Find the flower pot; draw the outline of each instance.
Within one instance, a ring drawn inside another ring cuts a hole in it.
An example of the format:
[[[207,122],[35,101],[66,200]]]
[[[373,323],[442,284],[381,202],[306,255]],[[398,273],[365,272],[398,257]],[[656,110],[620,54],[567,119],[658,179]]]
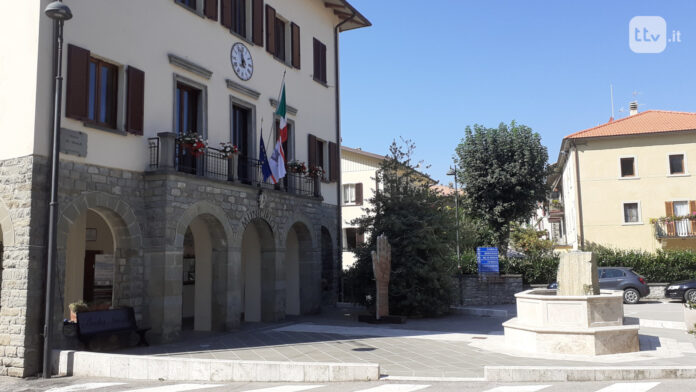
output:
[[[696,331],[696,309],[690,309],[689,307],[685,307],[684,310],[684,320],[686,327],[687,331]]]

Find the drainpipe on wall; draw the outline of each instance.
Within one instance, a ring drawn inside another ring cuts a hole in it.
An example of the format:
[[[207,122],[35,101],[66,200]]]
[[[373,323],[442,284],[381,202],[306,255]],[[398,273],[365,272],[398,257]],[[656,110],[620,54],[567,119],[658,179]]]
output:
[[[584,242],[585,242],[584,232],[583,217],[582,201],[581,192],[580,177],[579,160],[579,155],[578,151],[577,146],[573,139],[572,144],[574,150],[575,160],[576,178],[576,182],[578,205],[578,222],[580,238],[580,250],[584,250],[585,246]]]
[[[341,161],[341,135],[340,112],[340,89],[339,66],[339,36],[340,28],[346,23],[354,19],[356,15],[355,11],[352,11],[352,15],[335,26],[334,31],[334,45],[335,79],[335,100],[336,122],[336,138],[338,153],[337,159],[338,163],[337,197],[337,237],[339,270],[339,277],[342,270],[343,253],[342,248],[342,220],[341,197],[342,178]]]

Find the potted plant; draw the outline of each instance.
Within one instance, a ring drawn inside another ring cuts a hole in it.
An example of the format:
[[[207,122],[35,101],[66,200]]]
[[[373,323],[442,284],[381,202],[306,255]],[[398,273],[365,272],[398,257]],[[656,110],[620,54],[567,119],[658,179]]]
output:
[[[185,150],[189,152],[195,157],[197,157],[205,153],[207,146],[207,141],[201,137],[198,133],[194,132],[190,132],[180,136],[176,139],[177,143],[181,145]]]
[[[230,142],[220,143],[221,147],[220,151],[223,157],[228,160],[228,180],[232,181],[236,181],[237,177],[237,171],[239,155],[239,151],[238,147],[234,144]]]
[[[70,321],[73,322],[77,322],[77,318],[76,317],[77,313],[81,312],[85,312],[89,311],[89,307],[88,306],[83,300],[80,300],[69,304],[70,316]]]
[[[309,177],[313,178],[314,182],[314,196],[321,196],[321,180],[324,174],[324,170],[319,166],[313,166],[309,168],[307,173]]]
[[[684,305],[684,320],[686,327],[688,333],[696,334],[696,302],[687,301]]]
[[[301,161],[293,160],[288,163],[288,171],[292,173],[302,175],[306,173],[307,169],[305,163]]]

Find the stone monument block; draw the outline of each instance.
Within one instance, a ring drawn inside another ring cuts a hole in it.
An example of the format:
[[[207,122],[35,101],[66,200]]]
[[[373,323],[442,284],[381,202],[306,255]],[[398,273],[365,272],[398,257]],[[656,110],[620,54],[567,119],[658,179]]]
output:
[[[557,277],[559,296],[576,296],[599,295],[600,293],[596,260],[591,252],[577,252],[561,253],[560,258],[559,267]]]
[[[391,247],[386,236],[383,234],[377,238],[376,245],[376,251],[372,251],[373,271],[375,276],[376,286],[376,319],[378,320],[382,317],[389,316],[389,300],[388,291],[391,268]]]

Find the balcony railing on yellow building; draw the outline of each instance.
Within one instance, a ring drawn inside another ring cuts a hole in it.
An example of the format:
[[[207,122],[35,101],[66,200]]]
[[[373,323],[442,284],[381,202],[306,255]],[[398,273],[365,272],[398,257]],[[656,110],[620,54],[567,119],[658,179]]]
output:
[[[654,224],[656,238],[661,239],[693,238],[696,238],[696,219],[692,218],[683,218],[683,219],[656,221]]]

